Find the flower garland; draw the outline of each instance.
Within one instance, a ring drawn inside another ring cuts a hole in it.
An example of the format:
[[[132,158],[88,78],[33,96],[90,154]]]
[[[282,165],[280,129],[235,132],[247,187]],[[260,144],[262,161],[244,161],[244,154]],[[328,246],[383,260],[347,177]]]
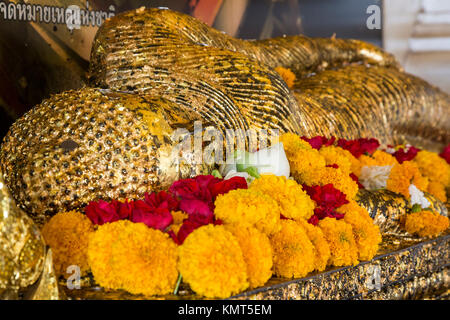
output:
[[[264,285],[273,274],[282,277],[303,277],[313,270],[322,271],[328,266],[345,266],[372,259],[377,252],[381,239],[380,228],[376,226],[366,210],[355,201],[358,189],[363,187],[376,188],[380,186],[402,194],[411,201],[412,212],[401,218],[401,225],[407,232],[421,236],[436,236],[448,228],[448,219],[424,208],[430,205],[423,192],[428,191],[440,199],[446,199],[446,189],[450,181],[450,167],[445,158],[450,151],[443,152],[441,156],[412,146],[390,147],[384,151],[379,149],[380,144],[374,139],[349,140],[321,137],[306,138],[290,133],[281,136],[278,148],[290,164],[281,170],[273,166],[278,175],[258,171],[258,166],[237,169],[236,173],[228,174],[229,179],[223,179],[216,173],[175,181],[168,190],[144,194],[144,199],[130,200],[95,201],[88,204],[84,214],[74,212],[57,214],[44,226],[43,235],[55,253],[55,267],[61,273],[70,264],[82,265],[84,275],[90,270],[97,284],[110,289],[123,289],[132,293],[150,296],[167,294],[175,291],[180,281],[187,283],[195,293],[212,298],[224,298],[247,289]],[[238,169],[252,176],[250,185]],[[285,171],[290,167],[291,179]]]

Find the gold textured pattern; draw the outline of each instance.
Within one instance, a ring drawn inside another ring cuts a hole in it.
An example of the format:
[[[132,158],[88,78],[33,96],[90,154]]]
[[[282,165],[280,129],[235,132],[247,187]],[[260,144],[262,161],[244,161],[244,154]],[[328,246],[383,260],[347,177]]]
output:
[[[2,145],[0,159],[6,182],[22,207],[40,224],[44,223],[48,215],[77,208],[97,199],[117,199],[142,197],[147,191],[167,189],[174,180],[202,173],[205,165],[193,165],[187,161],[191,158],[186,156],[186,162],[177,164],[171,156],[173,147],[171,137],[173,127],[180,125],[179,118],[189,121],[191,116],[176,105],[162,99],[145,99],[138,96],[93,89],[86,88],[76,91],[68,91],[45,100],[13,124]]]
[[[32,220],[21,210],[16,206],[14,201],[11,197],[0,173],[0,298],[12,298],[16,297],[19,290],[27,287],[34,283],[39,277],[43,269],[45,253],[45,244],[39,230]]]

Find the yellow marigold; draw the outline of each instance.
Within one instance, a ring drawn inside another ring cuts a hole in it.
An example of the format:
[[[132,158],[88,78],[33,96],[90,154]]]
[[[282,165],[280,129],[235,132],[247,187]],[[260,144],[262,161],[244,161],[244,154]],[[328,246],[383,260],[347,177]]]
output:
[[[278,223],[280,219],[280,209],[277,202],[271,197],[257,190],[245,189],[236,189],[217,197],[215,201],[215,216],[220,219],[226,224],[236,224],[245,227],[254,226],[261,231],[267,234],[277,231],[279,227]]]
[[[435,212],[424,210],[423,211],[409,214],[407,214],[404,220],[404,227],[407,232],[411,234],[415,234],[421,237],[432,237],[438,235],[449,227],[449,219]]]
[[[256,190],[260,191],[276,200],[281,209],[283,216],[296,220],[304,218],[307,219],[314,214],[314,202],[296,181],[288,179],[284,176],[266,175],[262,175],[261,177],[253,181],[250,187],[251,190]]]
[[[247,267],[238,240],[223,226],[215,226],[210,224],[199,228],[193,231],[179,248],[179,260],[178,267],[184,281],[189,284],[192,290],[201,295],[212,298],[225,298],[238,293],[248,288],[249,284],[247,281]]]
[[[446,189],[444,185],[438,181],[429,181],[429,183],[426,191],[444,203],[446,203],[447,202]]]
[[[354,201],[352,201],[348,204],[344,205],[337,209],[338,212],[345,214],[344,221],[351,225],[358,250],[358,256],[359,260],[371,260],[377,252],[382,239],[380,230],[378,226],[374,224],[373,220],[371,219],[367,210],[359,205]]]
[[[303,277],[314,270],[315,262],[315,249],[308,237],[305,231],[299,224],[292,220],[280,220],[281,230],[273,234],[269,237],[273,250],[273,256],[274,272],[277,276],[289,278],[296,278]]]
[[[143,294],[148,296],[169,294],[173,291],[178,277],[177,264],[177,246],[166,233],[148,227],[142,223],[134,223],[127,220],[122,220],[102,225],[91,235],[88,250],[88,258],[95,281],[103,287],[113,289],[123,289],[134,294]]]
[[[417,166],[414,162],[410,161],[406,161],[401,164],[395,164],[391,170],[388,180],[386,185],[388,190],[401,194],[408,198],[410,197],[409,191],[409,187],[412,183],[420,190],[427,190],[428,184],[428,179],[424,178],[421,174]]]
[[[328,264],[330,265],[339,266],[356,265],[358,262],[358,252],[351,225],[344,221],[326,217],[326,219],[320,220],[318,225],[322,231],[329,244],[331,255]]]
[[[313,149],[310,144],[306,141],[305,141],[299,136],[293,133],[284,133],[279,137],[279,141],[283,143],[283,146],[285,151],[288,158],[294,156],[298,151],[305,150],[309,150]]]
[[[275,71],[280,74],[280,75],[286,83],[289,88],[292,88],[294,84],[294,82],[296,78],[295,74],[289,69],[280,66],[275,68]]]
[[[66,269],[71,265],[77,265],[80,269],[82,274],[85,274],[89,269],[87,258],[87,251],[89,238],[89,234],[94,231],[93,224],[85,215],[75,211],[69,211],[71,212],[59,213],[54,216],[46,223],[42,229],[42,233],[46,243],[52,248],[53,254],[53,260],[55,271],[58,275],[69,276]]]
[[[448,186],[450,183],[450,165],[442,158],[436,153],[424,150],[418,152],[416,156],[412,161],[417,164],[422,175],[426,177],[431,181],[437,181],[441,183],[445,186]]]
[[[343,172],[347,174],[347,175],[351,173],[352,164],[351,161],[346,154],[341,151],[346,151],[351,155],[348,151],[343,149],[339,147],[331,146],[324,146],[326,147],[322,147],[319,151],[321,155],[325,158],[326,164],[326,165],[330,165],[337,164],[338,166]]]
[[[359,189],[357,184],[349,175],[345,173],[339,168],[326,167],[317,171],[315,177],[310,181],[313,182],[309,185],[325,185],[331,183],[335,188],[339,190],[345,194],[348,200],[354,199]]]
[[[326,268],[328,261],[330,257],[330,248],[328,243],[324,236],[322,231],[320,228],[309,223],[305,220],[299,220],[298,223],[303,227],[306,232],[308,237],[315,248],[315,252],[314,269],[318,271],[322,271]]]
[[[253,227],[244,228],[238,227],[235,225],[227,227],[233,234],[238,241],[243,254],[244,260],[247,266],[248,281],[250,285],[250,288],[255,288],[264,285],[269,280],[272,275],[272,268],[273,264],[272,255],[272,248],[269,240],[267,236]]]

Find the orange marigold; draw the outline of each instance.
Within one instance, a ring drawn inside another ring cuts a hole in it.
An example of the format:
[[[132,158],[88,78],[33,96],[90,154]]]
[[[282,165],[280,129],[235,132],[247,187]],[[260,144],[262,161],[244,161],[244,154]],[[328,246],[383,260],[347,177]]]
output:
[[[373,220],[371,219],[367,210],[359,205],[354,201],[352,201],[348,204],[344,205],[337,209],[338,212],[345,214],[344,221],[351,225],[358,250],[358,256],[359,260],[371,260],[377,252],[382,239],[380,230],[378,226],[374,224]]]
[[[273,250],[273,258],[274,272],[277,276],[289,278],[297,277],[302,277],[314,270],[315,254],[315,250],[304,229],[297,223],[291,220],[280,220],[281,230],[273,234],[269,237]]]
[[[192,290],[201,295],[211,298],[225,298],[238,293],[248,288],[249,284],[247,281],[247,267],[238,240],[223,226],[210,224],[201,227],[193,231],[179,248],[179,260],[178,267],[184,281],[189,284]]]
[[[257,190],[262,192],[276,200],[281,209],[282,213],[285,217],[294,219],[294,220],[310,218],[314,213],[314,209],[315,205],[314,202],[297,182],[289,179],[283,176],[267,175],[261,175],[261,177],[254,180],[250,186],[250,190]]]
[[[296,78],[295,74],[289,69],[280,66],[275,68],[275,71],[280,74],[280,75],[286,83],[289,88],[292,88],[294,84]]]
[[[415,162],[423,176],[427,177],[431,181],[441,182],[444,186],[448,186],[450,183],[450,165],[442,158],[436,153],[424,150],[418,152],[416,156],[413,160],[414,164]]]
[[[329,244],[331,255],[328,264],[330,265],[339,266],[356,265],[358,262],[358,249],[354,237],[352,227],[350,224],[342,220],[338,220],[334,218],[327,218],[320,220],[318,224]]]
[[[248,281],[250,285],[250,288],[255,288],[264,285],[269,280],[272,275],[272,268],[273,264],[272,255],[272,248],[269,240],[267,236],[253,227],[244,228],[235,226],[228,226],[228,230],[230,230],[238,241],[243,254],[243,257],[247,266]]]
[[[319,152],[325,159],[326,165],[330,165],[337,164],[342,171],[348,175],[352,172],[352,164],[351,160],[348,155],[343,151],[345,151],[349,154],[354,158],[349,151],[345,150],[340,147],[332,146],[325,146],[320,149]]]
[[[424,210],[423,211],[407,214],[404,220],[404,228],[408,233],[417,235],[421,237],[431,237],[436,236],[446,230],[449,226],[449,219],[435,212]]]
[[[404,195],[408,200],[410,196],[409,189],[409,185],[413,184],[420,190],[427,190],[428,184],[428,179],[422,176],[417,166],[414,162],[410,161],[406,161],[401,164],[395,164],[391,170],[388,180],[386,185],[388,190]]]
[[[323,234],[322,230],[317,226],[312,225],[305,220],[299,220],[298,223],[303,227],[306,232],[308,237],[315,248],[315,252],[314,269],[318,271],[323,271],[326,267],[331,254],[330,251],[330,247],[328,243]]]
[[[236,189],[217,197],[215,201],[215,208],[214,213],[217,218],[222,220],[226,224],[235,224],[246,227],[250,226],[254,226],[261,231],[267,234],[277,231],[279,227],[278,223],[280,219],[280,208],[277,202],[271,197],[258,190],[248,189]]]
[[[166,233],[148,227],[142,223],[134,223],[127,220],[120,220],[115,222],[102,225],[91,235],[88,250],[88,257],[94,279],[103,287],[113,289],[123,289],[134,294],[143,294],[149,296],[169,294],[173,291],[178,277],[177,264],[177,246]]]
[[[359,158],[359,170],[358,172],[354,172],[356,176],[360,176],[361,172],[361,168],[365,166],[369,167],[372,166],[389,166],[393,165],[398,164],[398,162],[395,157],[388,153],[384,151],[380,150],[376,150],[372,155],[361,155]]]
[[[429,181],[429,183],[426,191],[430,194],[444,203],[446,203],[447,202],[446,189],[444,185],[441,182],[437,181]]]
[[[82,274],[86,274],[89,269],[87,258],[88,241],[89,234],[94,231],[93,225],[89,219],[85,215],[75,211],[69,212],[59,213],[54,216],[46,223],[42,229],[42,234],[47,244],[52,248],[53,254],[53,260],[55,271],[58,275],[62,275],[66,277],[71,275],[66,273],[67,269],[70,265],[78,265]]]

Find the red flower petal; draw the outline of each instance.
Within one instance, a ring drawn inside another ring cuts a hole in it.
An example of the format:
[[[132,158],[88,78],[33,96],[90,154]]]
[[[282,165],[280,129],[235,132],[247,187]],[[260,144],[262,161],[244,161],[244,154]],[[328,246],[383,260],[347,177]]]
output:
[[[227,193],[232,190],[239,189],[246,189],[248,188],[247,183],[245,178],[236,176],[231,178],[227,180],[223,180],[214,184],[211,184],[209,187],[213,200],[218,196],[218,195]]]
[[[446,163],[450,164],[450,144],[448,145],[447,145],[439,155],[439,156],[443,158],[448,162]]]
[[[318,150],[323,146],[328,146],[333,145],[336,139],[335,137],[332,137],[329,139],[323,136],[317,136],[310,138],[308,138],[304,136],[302,136],[301,139],[308,142],[311,146],[313,148]]]

